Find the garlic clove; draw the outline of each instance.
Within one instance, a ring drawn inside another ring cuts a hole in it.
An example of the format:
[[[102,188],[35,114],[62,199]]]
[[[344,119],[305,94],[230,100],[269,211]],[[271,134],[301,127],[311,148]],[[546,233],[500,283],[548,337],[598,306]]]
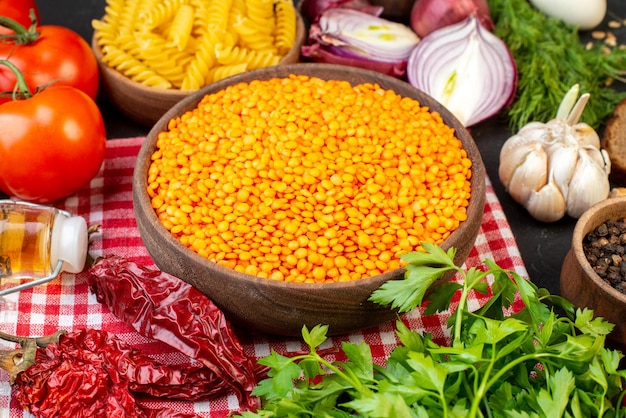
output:
[[[606,151],[607,150],[601,150],[592,146],[586,146],[580,147],[579,151],[585,153],[590,158],[593,163],[603,170],[606,176],[608,176],[610,172],[610,160]]]
[[[527,201],[529,196],[533,191],[537,191],[546,184],[548,176],[548,158],[547,154],[540,143],[526,144],[532,150],[526,154],[524,159],[519,162],[512,174],[508,183],[505,187],[514,200],[523,204]],[[509,164],[515,164],[514,160],[507,158],[504,163]]]
[[[505,187],[508,185],[512,175],[516,168],[525,160],[528,153],[538,149],[543,141],[542,135],[545,130],[542,123],[536,122],[538,129],[530,130],[521,135],[517,134],[510,137],[505,141],[500,150],[500,165],[498,169],[498,173],[501,181]],[[524,129],[522,127],[521,133]]]
[[[574,125],[572,127],[573,132],[577,140],[580,145],[588,145],[600,149],[601,143],[600,138],[596,130],[587,124],[582,122]]]
[[[578,157],[578,147],[564,144],[559,142],[560,143],[553,144],[548,152],[549,157],[548,161],[549,169],[552,174],[552,180],[559,189],[564,197],[567,198],[570,181],[573,175]]]
[[[527,155],[533,151],[535,145],[526,141],[523,141],[523,137],[512,136],[504,145],[500,151],[500,164],[498,168],[498,175],[504,187],[508,187],[511,177],[519,165],[525,160]]]
[[[581,149],[578,154],[579,158],[573,175],[569,185],[569,191],[566,202],[568,215],[574,218],[578,218],[588,209],[595,204],[607,198],[610,191],[610,185],[607,174],[604,167],[597,164],[587,150]]]
[[[536,219],[543,222],[554,222],[559,220],[566,214],[566,203],[563,195],[559,189],[553,181],[550,181],[537,191],[531,192],[528,199],[524,205],[528,212]]]

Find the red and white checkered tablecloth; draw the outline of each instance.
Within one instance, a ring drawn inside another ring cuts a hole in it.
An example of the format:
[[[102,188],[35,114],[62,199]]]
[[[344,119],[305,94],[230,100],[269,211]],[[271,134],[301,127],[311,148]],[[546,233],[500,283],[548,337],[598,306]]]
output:
[[[102,329],[116,334],[125,341],[162,361],[175,360],[178,354],[164,344],[148,340],[118,320],[103,307],[88,290],[85,272],[78,274],[63,274],[48,284],[0,297],[0,331],[22,336],[38,336],[50,334],[60,329],[72,330],[86,328]],[[137,230],[132,201],[132,177],[136,156],[144,138],[107,140],[106,159],[101,172],[88,187],[54,205],[86,218],[88,224],[101,224],[101,234],[91,243],[90,252],[93,256],[117,254],[150,266],[154,266]],[[479,235],[466,263],[466,267],[480,265],[485,258],[493,260],[502,267],[513,270],[524,277],[528,277],[514,237],[491,184],[487,178],[487,194],[485,211]],[[333,338],[325,343],[326,348],[333,346],[339,348],[342,341],[368,342],[376,361],[382,364],[397,342],[393,320],[382,325],[351,334]],[[283,353],[305,349],[304,345],[296,338],[285,338],[251,333],[238,328],[237,332],[246,351],[258,358],[268,355],[271,347]],[[203,402],[167,402],[168,406],[181,411],[195,411],[201,417],[226,417],[230,411],[238,409],[237,397],[233,394]],[[417,308],[403,317],[411,327],[431,334],[441,341],[448,336],[445,325],[448,315],[421,316]],[[0,370],[0,417],[29,417],[29,413],[23,412],[12,398],[7,373]],[[483,301],[480,295],[472,295],[469,308],[477,308]],[[0,343],[0,348],[14,348],[10,343]]]

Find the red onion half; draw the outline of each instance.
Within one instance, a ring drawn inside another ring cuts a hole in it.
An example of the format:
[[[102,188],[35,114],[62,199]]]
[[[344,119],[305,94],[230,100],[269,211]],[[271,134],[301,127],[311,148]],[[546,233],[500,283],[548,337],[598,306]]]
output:
[[[410,84],[432,96],[456,116],[467,128],[494,115],[512,102],[517,86],[517,66],[507,45],[499,38],[482,26],[476,15],[471,15],[462,22],[437,30],[421,40],[411,53],[407,65],[407,78]]]
[[[491,18],[490,11],[487,0],[416,0],[411,11],[410,20],[410,24],[413,29],[420,37],[424,37],[436,30],[463,21],[470,15],[475,14],[487,30],[493,30],[494,24]]]
[[[356,66],[376,71],[398,77],[405,74],[408,57],[415,46],[419,43],[419,38],[409,26],[378,17],[370,14],[352,9],[338,7],[324,11],[317,22],[311,25],[309,32],[309,43],[301,48],[302,55],[318,62],[322,62]]]
[[[414,47],[419,42],[419,38],[408,26],[352,9],[342,8],[334,8],[326,11],[320,16],[319,25],[321,31],[320,42],[350,51],[354,55],[368,59],[384,62],[395,62],[406,60]]]

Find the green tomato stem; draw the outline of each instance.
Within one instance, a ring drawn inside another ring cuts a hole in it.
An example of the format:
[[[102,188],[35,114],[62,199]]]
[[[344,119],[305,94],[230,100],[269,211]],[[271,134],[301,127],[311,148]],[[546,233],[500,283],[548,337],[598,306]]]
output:
[[[21,98],[26,99],[31,98],[33,95],[27,83],[26,82],[23,74],[18,67],[8,60],[4,59],[0,59],[0,65],[3,65],[7,67],[15,74],[16,78],[16,86],[13,93],[13,98],[14,100],[18,98],[17,96],[21,96]]]
[[[0,16],[0,25],[12,30],[15,34],[4,35],[0,36],[1,40],[10,40],[17,45],[25,45],[33,43],[39,38],[40,34],[36,29],[38,24],[35,12],[32,8],[29,14],[31,21],[31,25],[28,29],[16,21],[4,16]]]

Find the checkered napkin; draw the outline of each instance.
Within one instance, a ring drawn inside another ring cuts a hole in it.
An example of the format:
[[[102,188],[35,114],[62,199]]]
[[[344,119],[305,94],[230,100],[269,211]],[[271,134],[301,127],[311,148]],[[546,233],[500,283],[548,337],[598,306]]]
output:
[[[117,334],[121,339],[163,362],[180,361],[180,355],[164,344],[146,339],[118,320],[98,302],[88,288],[85,272],[74,275],[65,273],[48,284],[0,297],[0,331],[22,336],[38,336],[50,334],[60,329],[72,330],[86,328],[102,329]],[[140,237],[136,224],[132,201],[132,177],[136,156],[144,138],[140,137],[107,141],[106,159],[101,172],[88,187],[54,205],[86,218],[88,224],[101,224],[101,233],[91,242],[90,253],[95,256],[117,254],[149,266],[155,267]],[[504,268],[513,270],[524,277],[528,276],[511,230],[488,178],[486,205],[481,227],[475,245],[466,262],[466,267],[481,265],[485,259],[491,259]],[[375,361],[381,365],[398,342],[394,332],[394,321],[350,334],[332,338],[322,348],[340,347],[343,341],[364,342],[370,345]],[[253,333],[238,328],[237,333],[247,353],[258,358],[269,355],[271,347],[284,354],[306,348],[297,338],[286,338]],[[160,402],[176,410],[194,412],[203,417],[226,417],[229,412],[238,408],[237,397],[232,394],[203,402],[187,402],[151,401],[150,407],[158,407]],[[450,337],[445,325],[448,315],[443,314],[424,317],[418,308],[403,317],[410,327],[431,334],[440,341]],[[0,417],[18,417],[27,416],[11,398],[11,388],[8,382],[8,373],[0,371]],[[483,304],[485,296],[473,293],[468,303],[471,310]],[[15,345],[5,344],[1,348],[13,348]]]

